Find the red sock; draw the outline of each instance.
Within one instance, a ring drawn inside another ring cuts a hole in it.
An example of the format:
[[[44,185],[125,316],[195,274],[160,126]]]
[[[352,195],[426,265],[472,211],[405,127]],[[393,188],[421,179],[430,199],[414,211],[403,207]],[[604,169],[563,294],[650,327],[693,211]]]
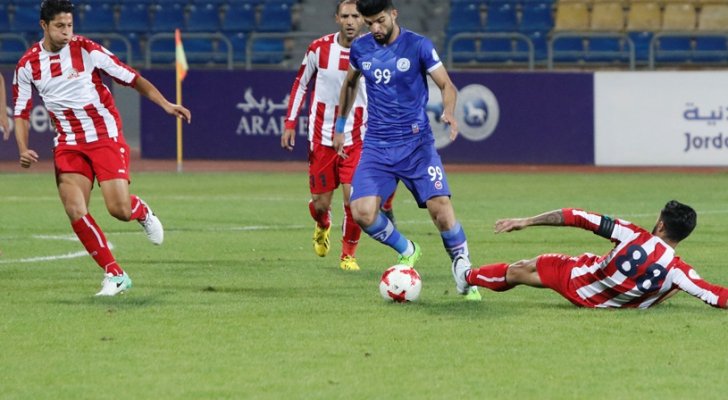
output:
[[[145,220],[148,212],[147,208],[141,200],[140,198],[135,195],[131,195],[131,208],[132,212],[131,215],[130,220]]]
[[[380,208],[383,210],[388,211],[392,210],[393,205],[392,205],[395,194],[396,193],[392,193],[392,194],[383,204],[382,203]]]
[[[330,217],[330,213],[328,210],[322,213],[318,213],[315,208],[313,201],[309,201],[309,210],[312,217],[317,223],[319,227],[325,229],[330,227],[331,222]]]
[[[481,266],[480,268],[471,270],[466,277],[468,284],[487,288],[496,291],[505,291],[513,287],[506,282],[506,275],[508,267],[508,264],[504,263],[496,264]]]
[[[88,252],[100,267],[107,273],[114,275],[122,275],[124,271],[119,267],[108,246],[105,236],[90,214],[87,214],[71,224],[74,231]]]
[[[354,257],[359,240],[361,236],[361,227],[356,222],[353,217],[349,206],[344,206],[345,216],[343,223],[342,246],[342,258],[347,255]]]

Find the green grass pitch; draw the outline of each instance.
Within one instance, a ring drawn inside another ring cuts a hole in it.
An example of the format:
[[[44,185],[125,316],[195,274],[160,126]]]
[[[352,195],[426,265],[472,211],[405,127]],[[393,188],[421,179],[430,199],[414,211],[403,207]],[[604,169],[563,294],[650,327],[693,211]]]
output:
[[[728,313],[710,307],[683,293],[652,310],[579,310],[553,292],[522,287],[501,294],[482,290],[484,301],[468,304],[456,295],[447,257],[425,210],[419,210],[402,185],[394,207],[401,231],[423,246],[423,257],[416,267],[424,279],[420,301],[403,305],[386,303],[376,289],[381,272],[396,260],[394,252],[363,235],[357,256],[363,271],[356,273],[339,271],[341,195],[335,195],[331,253],[325,259],[314,255],[311,244],[313,225],[307,211],[307,176],[301,173],[136,173],[131,189],[151,205],[166,227],[165,243],[159,248],[148,243],[137,223],[119,223],[107,214],[98,190],[94,190],[90,210],[106,233],[118,261],[135,281],[133,290],[113,298],[94,298],[103,276],[72,233],[57,196],[52,173],[0,174],[0,399],[332,399],[724,399],[728,390]],[[661,207],[672,198],[691,204],[699,213],[698,229],[677,250],[706,279],[728,287],[728,173],[520,173],[450,173],[455,210],[467,233],[474,264],[510,262],[548,252],[604,254],[611,246],[607,241],[579,229],[535,227],[522,232],[494,236],[492,226],[499,217],[527,216],[569,205],[618,216],[651,228]]]

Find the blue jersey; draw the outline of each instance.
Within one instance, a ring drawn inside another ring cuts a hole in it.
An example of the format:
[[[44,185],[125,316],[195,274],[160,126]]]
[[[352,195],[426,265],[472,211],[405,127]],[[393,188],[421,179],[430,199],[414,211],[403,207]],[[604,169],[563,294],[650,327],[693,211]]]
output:
[[[427,73],[436,69],[442,65],[431,41],[425,37],[400,27],[400,33],[393,43],[386,45],[379,44],[370,33],[352,42],[350,57],[350,66],[362,73],[366,80],[366,89],[368,100],[367,110],[368,114],[367,131],[364,146],[384,147],[393,144],[405,143],[417,139],[419,135],[426,134],[434,141],[426,112],[426,106],[428,99]]]

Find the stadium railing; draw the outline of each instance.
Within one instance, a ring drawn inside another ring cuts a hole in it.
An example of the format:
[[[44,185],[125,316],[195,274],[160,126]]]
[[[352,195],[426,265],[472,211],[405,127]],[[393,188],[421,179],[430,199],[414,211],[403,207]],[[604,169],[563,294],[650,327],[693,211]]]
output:
[[[0,64],[16,64],[18,61],[30,46],[28,42],[23,35],[15,33],[0,33]]]
[[[123,44],[124,48],[125,48],[123,54],[119,54],[118,49],[109,49],[116,55],[129,65],[133,65],[134,62],[132,54],[132,44],[125,36],[115,33],[98,33],[91,32],[83,34],[85,36],[94,41],[103,45],[108,48],[108,46],[103,42],[108,41],[117,41]]]
[[[229,39],[221,33],[182,33],[183,45],[186,39],[200,39],[214,41],[224,44],[225,47],[224,52],[209,53],[208,51],[200,52],[185,48],[186,53],[189,64],[196,64],[196,62],[190,62],[190,60],[204,59],[208,57],[209,61],[214,62],[216,57],[221,54],[224,59],[223,63],[226,69],[233,70],[233,48]],[[173,62],[175,58],[174,41],[174,33],[157,33],[149,36],[145,53],[145,68],[148,69],[157,64],[152,62],[155,57],[160,57]],[[155,42],[170,42],[171,44],[169,51],[157,51],[153,49]]]
[[[535,69],[535,52],[533,43],[529,37],[519,32],[462,32],[456,34],[451,37],[447,44],[446,59],[447,68],[451,69],[455,66],[461,66],[465,65],[470,66],[502,65],[525,64],[529,70]],[[465,64],[455,63],[455,58],[459,53],[453,50],[455,42],[474,39],[476,40],[499,39],[507,39],[525,43],[527,47],[527,51],[521,51],[515,48],[511,51],[483,51],[477,46],[475,52],[467,52],[472,54],[465,54],[465,56],[472,55],[475,62]],[[501,60],[485,61],[486,58],[499,59]],[[525,58],[525,63],[521,60]]]
[[[635,48],[634,43],[630,37],[624,32],[604,32],[582,31],[562,31],[553,34],[547,43],[547,69],[552,70],[555,63],[560,63],[558,59],[560,57],[575,58],[579,59],[581,64],[594,65],[609,63],[623,63],[626,59],[630,70],[635,70]],[[628,47],[617,50],[591,50],[587,48],[582,50],[561,50],[555,49],[555,43],[565,39],[612,39],[621,41]],[[575,63],[574,59],[566,62]]]
[[[251,32],[249,35],[246,50],[245,68],[249,70],[253,69],[254,65],[264,65],[267,67],[275,67],[290,68],[299,66],[311,41],[323,36],[318,32],[292,31],[290,32]],[[280,40],[284,42],[283,47],[269,50],[255,50],[255,44],[259,41],[269,41],[272,40]],[[274,60],[274,62],[265,62],[264,59]]]
[[[673,66],[676,64],[691,64],[695,66],[707,65],[712,66],[719,64],[724,66],[728,61],[728,31],[692,31],[688,32],[684,31],[664,31],[655,33],[650,42],[648,57],[648,63],[650,71],[656,69],[657,64],[666,64]],[[695,46],[695,42],[707,38],[722,38],[724,42],[723,48],[709,49],[702,49]],[[690,44],[689,49],[669,48],[660,47],[660,42],[664,39],[686,39]]]

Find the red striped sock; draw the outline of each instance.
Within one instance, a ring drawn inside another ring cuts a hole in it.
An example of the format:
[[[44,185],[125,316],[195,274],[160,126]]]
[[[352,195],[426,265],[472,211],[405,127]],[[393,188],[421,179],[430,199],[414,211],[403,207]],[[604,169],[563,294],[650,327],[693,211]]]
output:
[[[504,263],[496,264],[481,266],[480,268],[471,270],[466,277],[468,284],[487,288],[496,291],[505,291],[513,287],[506,282],[506,275],[508,267],[508,264]]]
[[[328,210],[322,213],[318,213],[314,206],[313,201],[309,201],[309,210],[312,217],[317,223],[320,228],[326,228],[330,227],[331,223],[330,217],[330,213]]]
[[[344,206],[345,216],[343,226],[342,251],[341,258],[348,255],[354,257],[361,235],[361,228],[353,218],[350,206]]]
[[[110,250],[105,236],[90,214],[87,214],[71,224],[74,231],[81,242],[87,251],[101,268],[107,273],[115,275],[122,275],[124,271],[120,268]]]
[[[131,215],[130,220],[145,220],[148,213],[148,209],[141,200],[140,198],[133,194],[129,197],[131,197],[131,208],[132,212]]]

